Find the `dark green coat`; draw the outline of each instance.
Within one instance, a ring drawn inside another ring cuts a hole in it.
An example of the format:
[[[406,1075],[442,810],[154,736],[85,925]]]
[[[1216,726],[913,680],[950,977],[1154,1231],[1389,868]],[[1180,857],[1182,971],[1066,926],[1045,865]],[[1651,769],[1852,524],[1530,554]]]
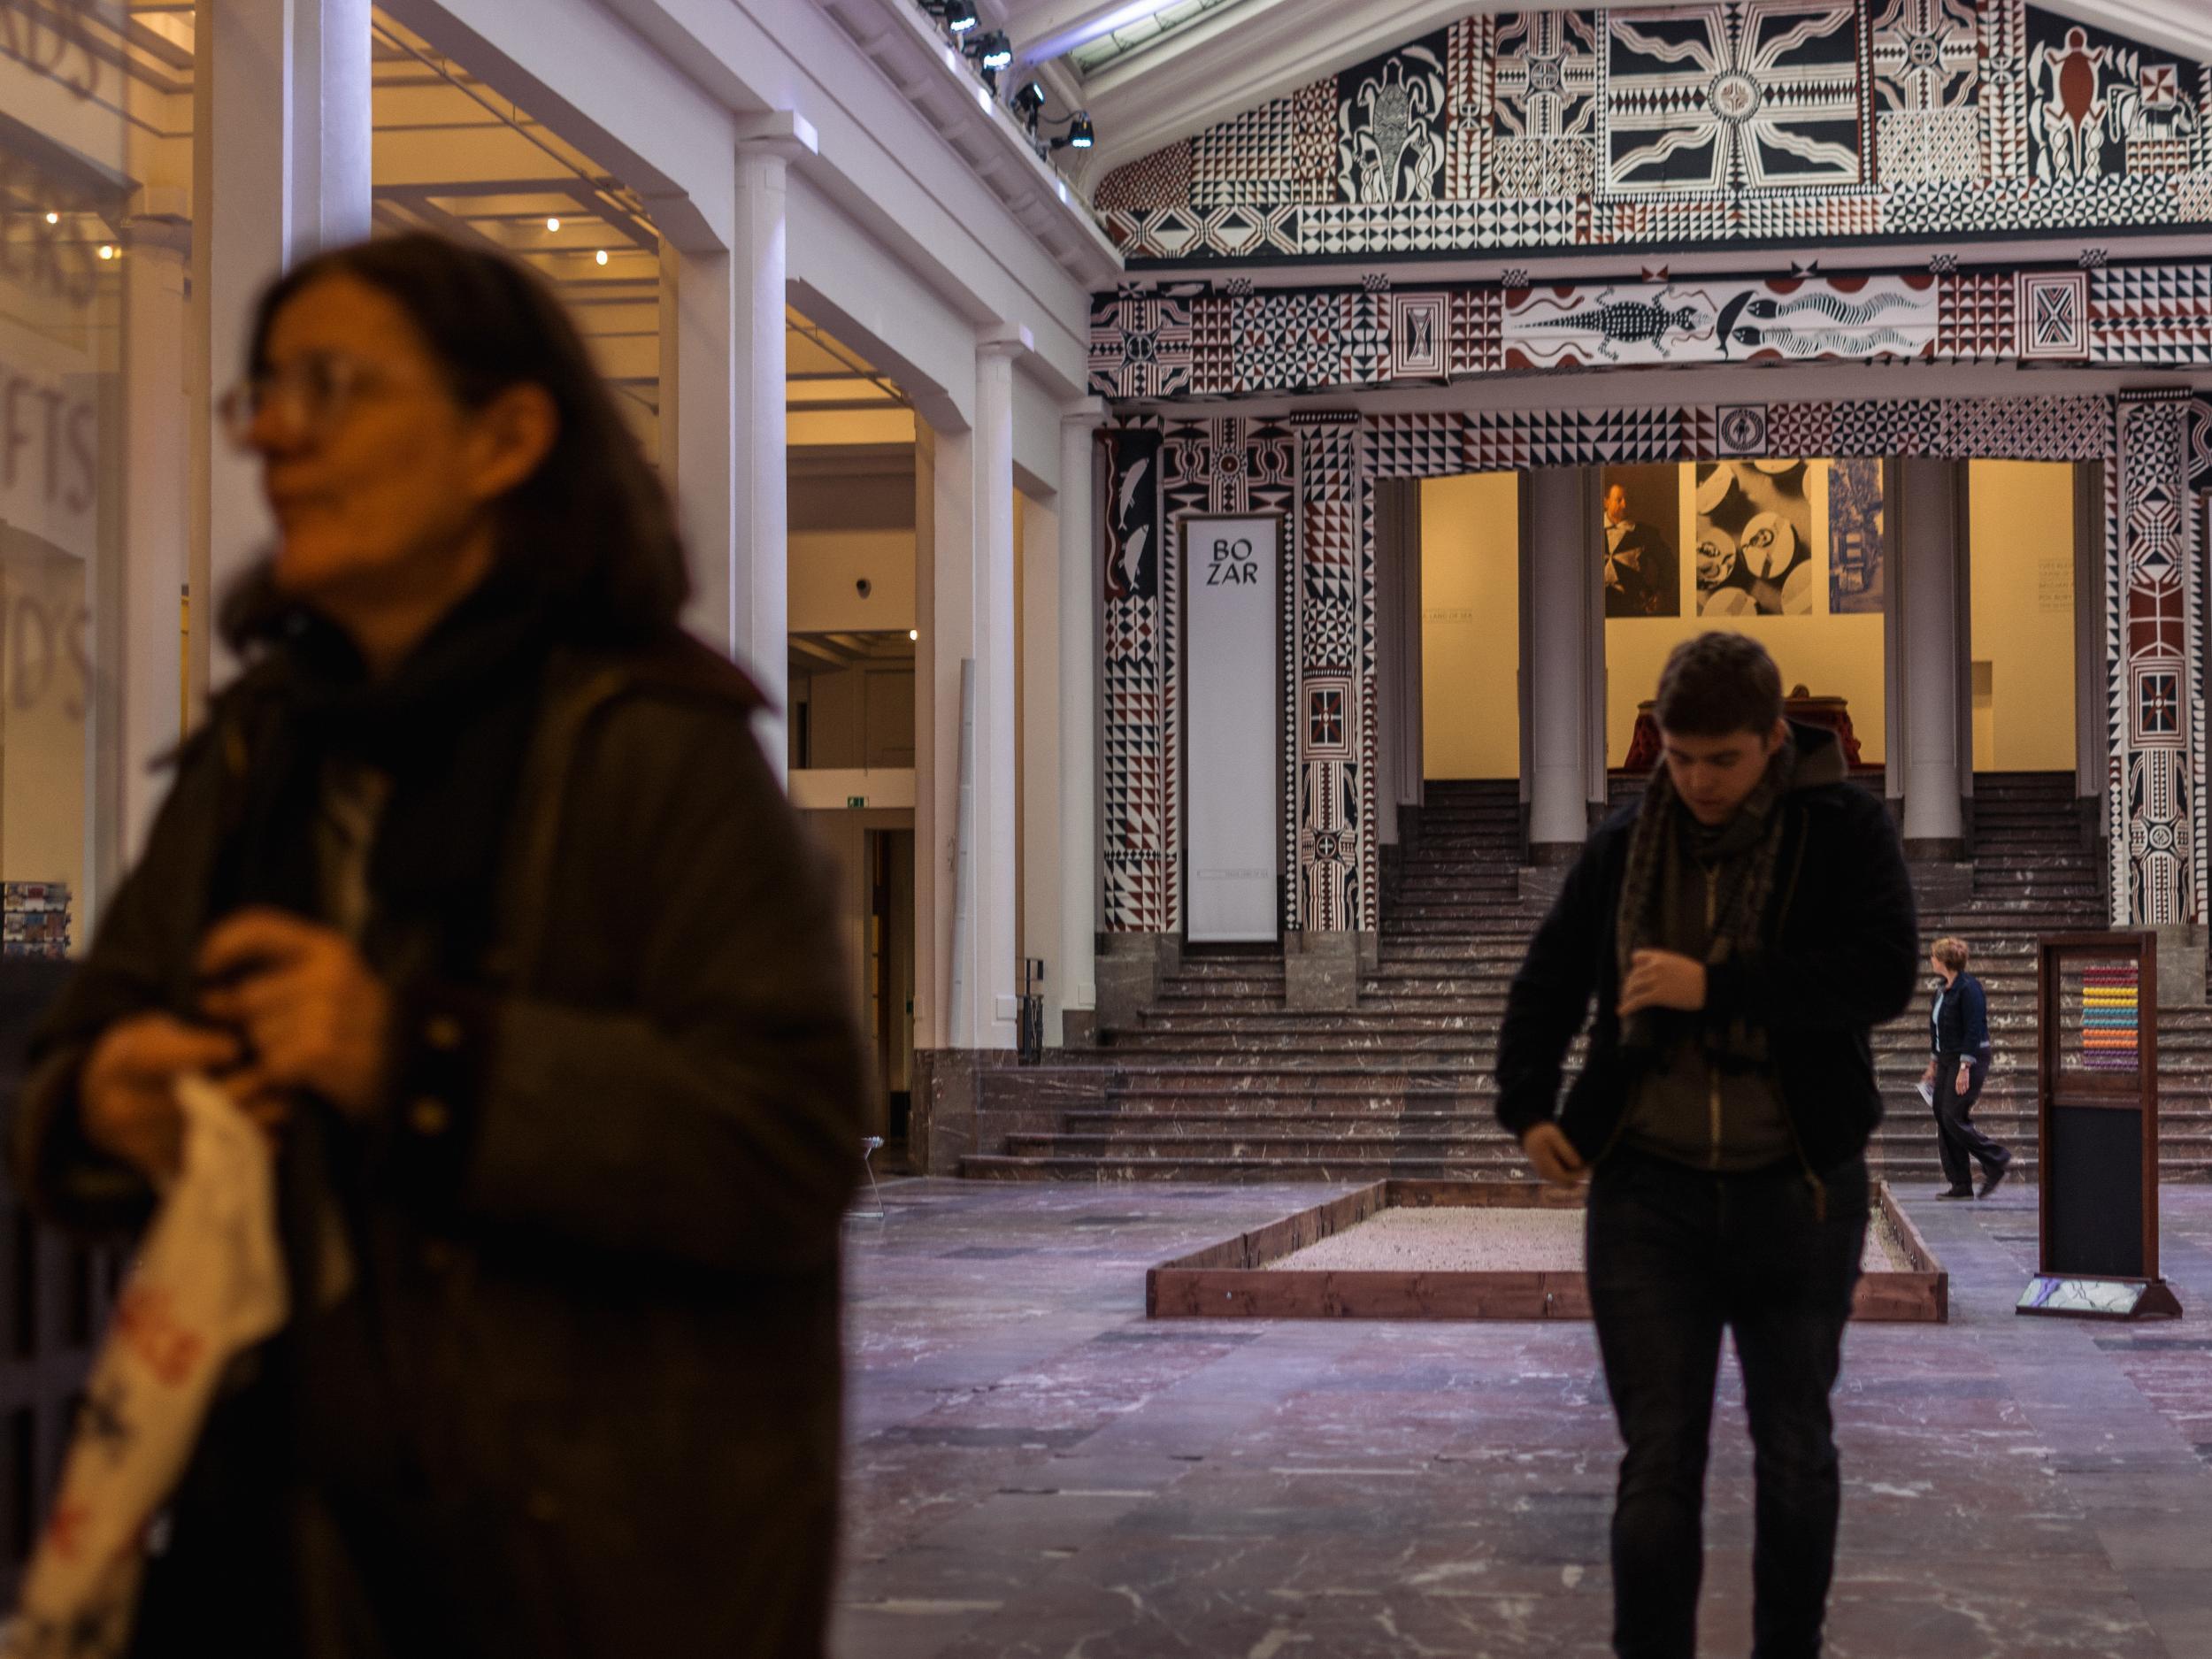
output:
[[[270,1526],[208,1526],[174,1551],[193,1571],[154,1572],[140,1651],[201,1651],[213,1610],[244,1654],[250,1624],[271,1652],[637,1655],[817,1655],[833,1565],[840,1427],[839,1217],[856,1175],[866,1070],[818,861],[749,732],[750,687],[700,646],[636,657],[557,657],[509,833],[485,979],[436,1043],[404,1030],[388,1134],[356,1240],[374,1336],[352,1371],[325,1358],[262,1379],[302,1427],[290,1448],[255,1447],[236,1424],[211,1425],[187,1490],[244,1490]],[[108,909],[88,956],[36,1040],[13,1138],[18,1179],[46,1217],[81,1233],[116,1235],[143,1220],[150,1198],[136,1175],[88,1148],[75,1120],[74,1079],[91,1040],[124,1012],[188,1006],[218,844],[256,757],[233,699],[188,751],[143,858]],[[330,1492],[366,1494],[372,1522],[395,1542],[386,1555],[332,1524]],[[453,1118],[411,1110],[426,1086],[452,1095]],[[264,1458],[262,1486],[223,1465]],[[403,1562],[406,1593],[373,1579]]]

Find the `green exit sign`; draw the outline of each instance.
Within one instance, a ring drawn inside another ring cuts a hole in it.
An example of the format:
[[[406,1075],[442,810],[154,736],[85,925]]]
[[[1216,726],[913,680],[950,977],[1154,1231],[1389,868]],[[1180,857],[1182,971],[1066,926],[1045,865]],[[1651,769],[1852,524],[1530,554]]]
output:
[[[864,809],[868,803],[865,795],[848,795],[847,800],[847,805],[849,809]]]

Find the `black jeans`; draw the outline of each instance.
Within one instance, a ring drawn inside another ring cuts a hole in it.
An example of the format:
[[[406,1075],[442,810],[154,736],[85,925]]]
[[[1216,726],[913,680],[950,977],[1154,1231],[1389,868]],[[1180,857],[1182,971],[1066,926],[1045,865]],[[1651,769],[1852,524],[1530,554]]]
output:
[[[1990,1064],[1985,1055],[1964,1056],[1970,1071],[1969,1086],[1962,1094],[1955,1087],[1962,1056],[1957,1054],[1935,1055],[1936,1068],[1934,1114],[1938,1128],[1939,1157],[1944,1176],[1953,1189],[1971,1187],[1973,1161],[1979,1160],[1986,1172],[2008,1164],[2011,1153],[1969,1121],[1969,1116],[1981,1092]]]
[[[1703,1486],[1723,1327],[1733,1330],[1755,1457],[1754,1659],[1810,1659],[1818,1654],[1836,1541],[1840,1488],[1829,1402],[1863,1249],[1870,1191],[1864,1161],[1857,1156],[1824,1174],[1824,1206],[1793,1163],[1748,1175],[1716,1175],[1623,1148],[1603,1161],[1593,1176],[1587,1211],[1587,1284],[1607,1384],[1625,1445],[1611,1531],[1616,1653],[1624,1659],[1694,1659],[1701,1568]]]

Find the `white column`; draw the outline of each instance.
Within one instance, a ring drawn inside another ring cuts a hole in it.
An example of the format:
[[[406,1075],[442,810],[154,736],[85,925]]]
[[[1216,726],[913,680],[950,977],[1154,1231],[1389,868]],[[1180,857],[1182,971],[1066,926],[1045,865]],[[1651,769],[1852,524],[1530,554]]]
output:
[[[961,663],[972,654],[973,482],[971,433],[918,419],[917,431],[917,750],[916,873],[917,1048],[926,1048],[973,1047],[971,1033],[954,1024],[952,998]],[[962,982],[972,984],[972,949]],[[972,927],[961,935],[972,944]]]
[[[686,542],[693,592],[685,614],[686,626],[715,648],[735,659],[749,655],[738,623],[743,532],[737,511],[736,390],[740,369],[733,262],[726,249],[690,249],[663,243],[662,363],[658,422],[663,473],[674,490]]]
[[[193,682],[196,700],[204,694],[211,668],[227,665],[224,653],[210,649],[213,616],[224,588],[265,547],[270,529],[253,466],[229,453],[212,419],[212,401],[242,374],[255,300],[263,287],[290,265],[319,250],[365,238],[371,222],[373,119],[369,0],[198,0],[196,15],[193,288],[196,311],[194,414]]]
[[[1964,853],[1960,772],[1963,717],[1967,714],[1960,637],[1958,465],[1951,461],[1907,458],[1898,462],[1901,639],[1906,753],[1903,835],[1909,850],[1924,856],[1956,858]]]
[[[1521,657],[1529,682],[1531,780],[1531,854],[1535,862],[1563,862],[1582,845],[1588,833],[1593,743],[1602,741],[1603,696],[1594,695],[1593,652],[1601,672],[1603,639],[1601,620],[1593,628],[1593,590],[1596,581],[1590,544],[1594,516],[1587,469],[1545,468],[1529,472],[1528,631]]]
[[[976,421],[972,444],[974,537],[971,598],[976,666],[975,874],[973,1046],[1010,1048],[1016,1040],[1018,948],[1017,934],[1016,700],[1020,695],[1015,668],[1014,493],[1012,432],[1014,365],[1033,344],[1026,329],[1008,326],[987,330],[978,342]]]
[[[1063,1010],[1094,1010],[1096,928],[1100,880],[1097,858],[1095,796],[1100,588],[1096,550],[1099,528],[1094,495],[1096,432],[1104,412],[1102,403],[1089,399],[1063,416],[1058,518],[1059,550],[1059,714],[1060,958],[1056,967]]]
[[[780,779],[787,773],[788,610],[786,304],[787,270],[787,187],[789,165],[819,149],[813,127],[791,111],[772,111],[741,123],[738,150],[737,238],[733,268],[735,373],[733,426],[737,547],[733,571],[734,636],[740,657],[768,696],[773,712],[760,734],[771,764]]]
[[[191,330],[188,293],[189,225],[181,218],[136,214],[127,223],[123,273],[124,415],[127,478],[117,657],[107,666],[114,677],[119,737],[120,853],[126,864],[135,861],[169,780],[154,770],[156,760],[173,750],[180,738],[183,712],[180,603],[189,572],[191,472],[187,369]]]

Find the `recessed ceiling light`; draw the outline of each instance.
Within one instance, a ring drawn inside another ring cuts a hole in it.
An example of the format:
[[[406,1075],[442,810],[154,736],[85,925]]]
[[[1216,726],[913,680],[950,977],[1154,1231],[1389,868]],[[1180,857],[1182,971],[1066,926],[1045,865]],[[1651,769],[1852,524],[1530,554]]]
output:
[[[44,216],[45,221],[49,226],[54,226],[59,223],[60,215],[56,211],[48,211]]]
[[[596,251],[595,257],[596,265],[603,266],[609,264],[609,256],[608,251],[603,249]]]
[[[549,217],[545,222],[545,228],[549,233],[557,233],[561,229],[562,222],[557,217]]]
[[[97,250],[98,257],[103,260],[112,260],[116,256],[117,251],[113,244],[102,244]]]
[[[910,629],[909,637],[910,641],[918,641],[918,629]]]

